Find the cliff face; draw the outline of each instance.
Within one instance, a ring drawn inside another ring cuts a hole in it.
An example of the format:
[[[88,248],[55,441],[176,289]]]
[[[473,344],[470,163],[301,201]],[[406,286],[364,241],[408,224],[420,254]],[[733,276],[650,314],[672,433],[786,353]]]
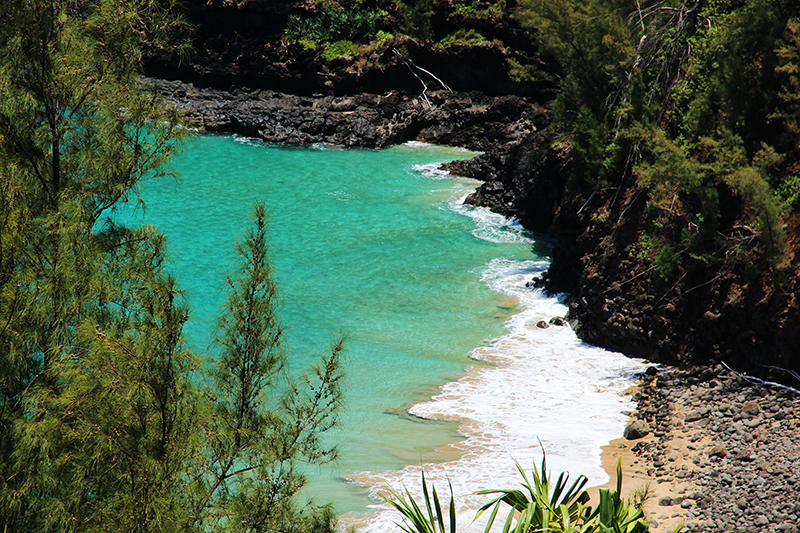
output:
[[[640,248],[647,194],[642,189],[630,188],[615,204],[611,195],[596,195],[591,201],[607,207],[593,218],[575,215],[586,195],[574,194],[564,199],[551,231],[563,243],[551,270],[561,273],[550,281],[552,288],[572,287],[571,312],[580,321],[579,334],[588,341],[652,359],[672,363],[704,363],[720,361],[762,376],[774,374],[768,366],[793,367],[792,356],[797,347],[798,317],[795,295],[797,265],[788,263],[784,281],[776,279],[780,274],[765,265],[709,265],[699,260],[690,260],[685,267],[664,278],[658,272],[653,260],[658,250],[646,252]],[[573,228],[578,225],[584,229],[575,239],[561,232],[563,227]]]
[[[533,230],[547,233],[558,240],[550,270],[534,284],[554,293],[568,292],[569,316],[581,338],[594,344],[651,360],[676,365],[726,363],[731,367],[764,378],[794,383],[793,377],[780,369],[799,371],[800,323],[797,294],[800,289],[800,261],[797,254],[800,244],[800,219],[791,217],[786,228],[788,253],[783,263],[773,267],[765,262],[722,261],[712,264],[691,257],[672,273],[661,275],[656,258],[660,250],[646,248],[648,193],[632,176],[622,189],[588,190],[568,186],[570,165],[569,145],[556,143],[553,134],[539,134],[510,152],[504,163],[471,174],[489,179],[468,201],[516,217]],[[757,236],[739,220],[743,206],[732,198],[721,204],[726,227],[720,229],[741,247],[753,246]],[[676,211],[673,217],[679,221],[684,214]]]

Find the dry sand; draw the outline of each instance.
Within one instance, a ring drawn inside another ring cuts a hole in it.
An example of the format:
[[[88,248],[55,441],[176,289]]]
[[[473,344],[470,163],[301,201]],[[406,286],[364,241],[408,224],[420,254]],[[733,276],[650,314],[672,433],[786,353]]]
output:
[[[633,500],[637,493],[642,494],[646,489],[648,496],[644,506],[645,517],[653,532],[674,531],[685,523],[686,519],[680,506],[660,507],[658,501],[665,497],[676,499],[695,492],[699,489],[695,483],[673,480],[668,482],[648,474],[647,470],[653,467],[647,461],[637,456],[632,448],[639,443],[649,444],[656,443],[660,440],[651,434],[643,438],[635,440],[628,440],[622,436],[602,448],[601,459],[603,467],[610,477],[609,482],[602,486],[615,490],[617,482],[616,468],[620,459],[622,468],[622,496],[627,500]],[[674,467],[689,466],[692,462],[681,453],[689,443],[685,436],[675,436],[671,442],[673,448],[680,457],[673,462]],[[594,506],[597,502],[598,486],[588,489],[592,500],[590,504]]]

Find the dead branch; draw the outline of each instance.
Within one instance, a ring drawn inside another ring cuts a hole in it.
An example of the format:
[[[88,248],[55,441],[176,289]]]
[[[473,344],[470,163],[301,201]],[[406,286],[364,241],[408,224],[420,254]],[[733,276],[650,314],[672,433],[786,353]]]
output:
[[[417,73],[415,69],[420,71],[428,75],[440,84],[442,87],[452,93],[452,89],[429,71],[418,66],[409,58],[404,57],[397,49],[393,48],[394,54],[406,65],[409,70],[420,82],[423,86],[423,90],[422,95],[429,109],[433,107],[427,96],[428,86],[422,78]]]

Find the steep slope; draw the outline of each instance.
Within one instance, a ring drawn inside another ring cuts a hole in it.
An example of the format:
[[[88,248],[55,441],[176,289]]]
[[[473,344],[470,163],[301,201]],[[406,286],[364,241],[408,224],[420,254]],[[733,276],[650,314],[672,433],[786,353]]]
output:
[[[796,384],[796,378],[784,370],[800,371],[800,311],[796,295],[800,289],[800,220],[795,214],[786,219],[786,256],[775,267],[754,252],[758,235],[749,227],[744,204],[731,195],[722,205],[726,225],[720,228],[729,250],[744,248],[752,262],[723,257],[711,263],[684,250],[681,263],[668,272],[656,259],[662,249],[653,239],[652,218],[648,214],[655,202],[634,175],[628,188],[599,190],[568,184],[571,167],[570,146],[551,133],[535,135],[509,152],[504,164],[494,167],[486,156],[480,169],[463,164],[452,165],[466,175],[489,178],[467,201],[518,218],[530,228],[557,238],[552,265],[542,279],[533,280],[535,285],[554,293],[569,293],[570,319],[583,340],[654,361],[678,365],[722,363],[757,376]],[[675,206],[670,216],[675,224],[689,225],[693,214]]]

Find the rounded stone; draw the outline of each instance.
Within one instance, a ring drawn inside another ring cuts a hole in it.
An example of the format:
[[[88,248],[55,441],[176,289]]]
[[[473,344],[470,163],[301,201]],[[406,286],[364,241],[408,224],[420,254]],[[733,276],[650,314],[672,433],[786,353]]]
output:
[[[649,434],[650,430],[649,426],[645,422],[641,420],[635,420],[624,429],[623,436],[628,440],[634,440],[642,438],[648,434]]]

